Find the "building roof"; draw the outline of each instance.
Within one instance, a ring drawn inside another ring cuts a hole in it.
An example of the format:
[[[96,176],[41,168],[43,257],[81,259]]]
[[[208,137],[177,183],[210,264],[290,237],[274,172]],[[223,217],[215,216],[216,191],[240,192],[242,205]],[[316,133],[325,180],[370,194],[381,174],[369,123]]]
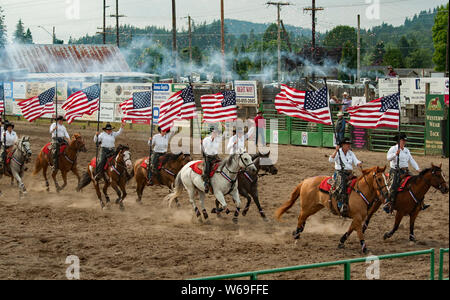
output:
[[[20,79],[27,80],[36,80],[40,81],[45,80],[61,80],[65,79],[80,80],[91,78],[99,78],[102,74],[105,81],[107,79],[123,78],[150,79],[154,79],[160,75],[155,74],[136,72],[90,72],[88,73],[30,73],[26,74]]]
[[[131,71],[124,57],[117,46],[111,45],[32,45],[10,45],[5,48],[6,59],[2,59],[6,64],[6,68],[26,69],[31,73],[75,73],[98,72],[129,72]]]

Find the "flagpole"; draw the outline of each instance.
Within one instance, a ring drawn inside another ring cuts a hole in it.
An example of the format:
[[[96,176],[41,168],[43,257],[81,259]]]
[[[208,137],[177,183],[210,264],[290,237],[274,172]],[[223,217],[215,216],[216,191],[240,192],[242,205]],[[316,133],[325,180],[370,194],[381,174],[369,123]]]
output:
[[[55,104],[55,116],[56,132],[56,139],[58,139],[58,123],[57,118],[58,120],[58,115],[57,98],[57,90],[58,84],[56,80],[55,90],[55,94],[54,98]]]
[[[401,87],[402,83],[400,77],[398,80],[398,85],[399,101],[398,106],[399,104],[399,116],[398,133],[398,150],[400,150],[400,140],[401,122],[401,96],[400,98],[401,92]],[[400,151],[397,160],[397,170],[399,171],[400,169]]]
[[[6,132],[7,128],[3,128],[4,133],[3,136],[3,146],[4,150],[3,163],[3,172],[5,175],[6,171]],[[4,82],[2,82],[2,94],[3,100],[2,98],[4,108],[3,113],[3,123],[6,124],[6,107],[4,91]]]
[[[149,155],[147,167],[147,178],[150,179],[151,169],[151,159],[153,148],[152,150],[153,138],[154,119],[154,83],[152,83],[151,100],[152,110],[150,132],[150,139],[151,137],[149,148]]]
[[[100,122],[101,104],[101,97],[103,76],[104,75],[100,74],[100,83],[99,88],[100,88],[98,104],[98,109],[97,122],[97,126],[96,145],[96,161],[97,159],[98,160],[98,155],[99,149],[99,143],[98,139],[100,127]],[[98,161],[97,163],[98,165]]]
[[[343,162],[341,157],[340,150],[341,146],[337,144],[339,144],[339,142],[337,136],[335,125],[333,118],[333,114],[330,108],[329,97],[328,93],[327,78],[324,78],[325,86],[327,90],[327,100],[330,113],[331,120],[333,132],[334,134],[334,138],[336,142],[336,143],[339,147],[339,149],[337,151],[339,160],[340,162],[342,172],[343,171],[345,170],[345,166]]]

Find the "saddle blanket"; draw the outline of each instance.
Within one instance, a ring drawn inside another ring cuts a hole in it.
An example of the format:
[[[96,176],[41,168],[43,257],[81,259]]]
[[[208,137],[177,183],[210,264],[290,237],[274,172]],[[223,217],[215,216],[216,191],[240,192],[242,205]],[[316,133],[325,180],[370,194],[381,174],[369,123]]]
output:
[[[329,193],[332,187],[331,183],[330,182],[332,178],[333,177],[327,177],[329,178],[325,178],[321,183],[319,187],[320,190],[325,193]],[[356,184],[357,180],[357,178],[354,178],[351,183],[349,187],[348,185],[347,192],[349,194],[351,194],[352,190]]]
[[[398,190],[400,192],[405,190],[407,185],[409,181],[412,177],[413,176],[407,176],[407,177],[403,179],[401,184]]]
[[[200,168],[199,165],[205,163],[202,161],[198,161],[190,166],[193,171],[198,174],[201,175],[203,174],[203,168]],[[211,172],[210,173],[210,177],[213,177],[219,166],[219,163],[215,163],[213,167]]]
[[[149,156],[148,158],[147,156],[141,164],[141,167],[145,169],[149,168],[148,167]],[[163,156],[161,157],[160,158],[159,164],[158,166],[158,170],[161,170],[162,169],[163,161],[164,156]]]
[[[107,170],[109,168],[110,164],[114,157],[110,157],[107,161],[105,165],[104,170]],[[90,165],[90,166],[94,168],[95,170],[96,166],[96,159],[95,157],[91,160]]]
[[[44,153],[48,155],[50,153],[51,147],[51,143],[49,143],[45,145],[42,150]],[[64,144],[60,146],[60,154],[63,154],[67,146],[68,145]]]

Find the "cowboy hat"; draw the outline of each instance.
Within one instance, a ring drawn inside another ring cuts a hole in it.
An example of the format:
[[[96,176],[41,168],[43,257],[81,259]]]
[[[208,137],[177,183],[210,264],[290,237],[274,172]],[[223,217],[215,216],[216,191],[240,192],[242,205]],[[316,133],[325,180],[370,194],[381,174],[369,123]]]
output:
[[[406,134],[404,133],[399,133],[401,134],[397,134],[395,137],[396,140],[403,140],[408,141],[408,138]]]
[[[346,137],[342,139],[339,144],[341,146],[345,144],[349,144],[351,145],[352,143],[350,139],[351,138]]]
[[[11,126],[12,128],[13,130],[15,126],[12,122],[10,122],[7,120],[5,120],[4,124],[4,128],[6,129]]]
[[[56,121],[65,121],[63,116],[58,116],[56,119]]]
[[[348,93],[346,92],[344,92],[343,95],[348,95]]]
[[[113,127],[112,126],[110,123],[106,123],[108,124],[103,128],[101,129],[106,130],[112,130],[115,128]]]

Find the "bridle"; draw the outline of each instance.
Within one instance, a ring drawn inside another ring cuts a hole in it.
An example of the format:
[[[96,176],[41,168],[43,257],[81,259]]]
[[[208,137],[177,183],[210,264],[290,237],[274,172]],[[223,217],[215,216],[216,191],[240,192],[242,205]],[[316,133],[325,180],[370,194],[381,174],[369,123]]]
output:
[[[129,152],[129,150],[124,150],[123,148],[117,155],[115,159],[115,164],[111,167],[113,167],[114,172],[116,172],[119,176],[123,174],[123,171],[127,169],[126,164],[129,160],[131,163],[131,154],[127,159],[123,158],[125,157],[125,152]],[[122,153],[122,161],[119,161],[119,158]],[[122,171],[119,170],[119,168],[122,168]]]
[[[442,190],[443,186],[446,182],[444,174],[442,173],[442,169],[440,168],[433,168],[431,171],[432,176],[438,178],[440,178],[441,177],[436,174],[437,172],[441,172],[441,176],[444,180],[445,181],[441,182],[437,188],[438,190]],[[433,186],[432,183],[425,178],[424,179],[425,183],[426,183],[431,186]]]
[[[244,153],[241,154],[239,154],[239,158],[243,165],[245,166],[243,170],[246,171],[247,171],[248,168],[252,165],[256,167],[252,159],[251,162],[252,163],[246,164],[242,157]],[[230,171],[227,166],[227,164],[225,164],[225,167],[228,172],[232,174],[237,174],[243,169],[241,169],[236,172]]]
[[[377,179],[377,174],[378,174],[375,170],[372,175],[373,179],[376,183],[377,185],[377,190],[378,194],[381,194],[385,200],[388,199],[389,195],[389,189],[387,183],[387,181],[383,172],[380,173],[382,174],[385,184],[386,185],[380,185],[380,184]],[[367,180],[366,175],[364,172],[362,172],[365,183],[370,187],[370,185]],[[367,203],[368,202],[367,200],[360,191],[359,186],[358,189],[356,192],[361,195],[366,202]],[[380,201],[380,200],[377,194],[374,200],[374,202]],[[384,189],[385,187],[388,192],[384,192]],[[368,203],[368,207],[369,206],[373,203]]]

